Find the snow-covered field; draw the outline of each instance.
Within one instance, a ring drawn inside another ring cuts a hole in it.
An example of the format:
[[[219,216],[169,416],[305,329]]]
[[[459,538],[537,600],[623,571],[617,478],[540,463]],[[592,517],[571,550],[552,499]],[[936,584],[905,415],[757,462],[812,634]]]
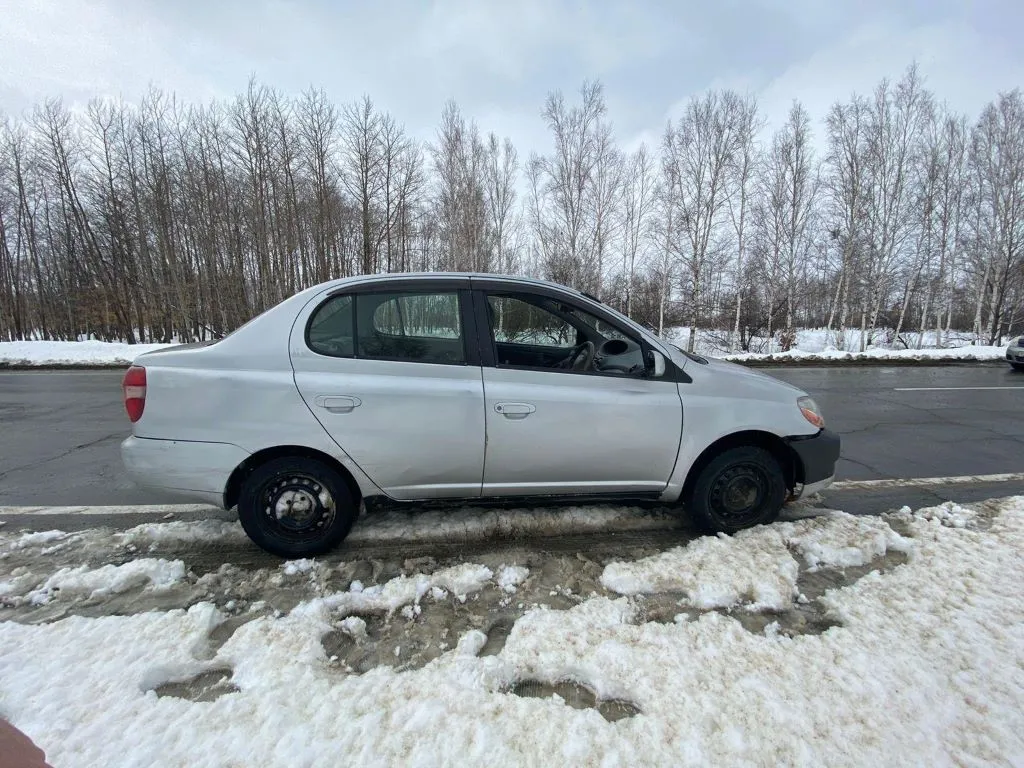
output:
[[[1024,496],[963,507],[953,504],[870,519],[827,511],[726,537],[709,537],[596,561],[585,552],[525,552],[511,544],[447,561],[418,557],[392,567],[378,560],[325,559],[198,572],[189,566],[190,525],[197,525],[213,549],[235,541],[234,525],[173,523],[146,526],[123,534],[0,531],[0,714],[37,741],[55,766],[396,765],[1020,765],[1024,760]]]
[[[859,330],[849,330],[844,334],[836,331],[830,332],[824,329],[802,329],[797,331],[795,345],[791,350],[783,352],[777,341],[770,343],[765,338],[755,338],[750,345],[751,352],[730,353],[725,331],[698,331],[695,347],[699,353],[736,362],[752,362],[775,361],[779,362],[888,360],[895,361],[976,361],[1001,360],[1005,358],[1006,346],[988,346],[968,333],[953,333],[939,346],[935,332],[925,332],[920,350],[916,348],[919,334],[901,334],[903,342],[890,339],[884,332],[877,333],[874,343],[861,352]],[[665,337],[685,349],[690,338],[689,328],[669,328]]]
[[[841,338],[822,329],[798,330],[796,348],[782,353],[778,346],[770,347],[765,340],[758,340],[751,348],[770,351],[730,354],[725,343],[726,332],[699,332],[696,349],[700,353],[737,362],[777,361],[782,362],[883,360],[900,361],[988,361],[1005,359],[1006,346],[972,345],[969,335],[954,335],[943,348],[937,348],[934,333],[925,334],[922,350],[916,350],[916,335],[905,337],[912,348],[906,348],[901,344],[882,344],[868,347],[863,353],[859,351],[859,335],[851,331]],[[173,345],[110,343],[92,340],[75,342],[36,341],[0,342],[0,365],[29,366],[127,366],[141,353]],[[669,328],[665,337],[685,349],[690,331],[684,328]]]
[[[163,344],[131,344],[90,340],[65,342],[55,341],[30,341],[0,342],[0,365],[39,366],[90,366],[129,365],[135,357],[146,352],[171,346]]]

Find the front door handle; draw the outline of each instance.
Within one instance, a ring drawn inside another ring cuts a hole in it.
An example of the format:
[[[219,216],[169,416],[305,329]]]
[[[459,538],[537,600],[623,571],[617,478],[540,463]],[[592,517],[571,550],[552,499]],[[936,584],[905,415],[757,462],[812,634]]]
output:
[[[521,419],[525,418],[536,410],[535,406],[529,403],[515,402],[499,402],[494,405],[494,410],[499,413],[510,419]]]
[[[326,396],[322,395],[315,398],[316,405],[332,413],[346,413],[350,412],[360,405],[361,401],[358,397],[350,396]]]

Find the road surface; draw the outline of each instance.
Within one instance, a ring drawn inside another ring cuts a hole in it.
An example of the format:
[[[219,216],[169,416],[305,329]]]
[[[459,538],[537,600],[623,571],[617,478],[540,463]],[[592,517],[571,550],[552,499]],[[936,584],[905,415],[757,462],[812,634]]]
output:
[[[1024,472],[1024,376],[1011,372],[1008,366],[982,366],[773,368],[764,371],[810,392],[823,409],[830,427],[843,437],[842,457],[837,468],[837,480],[934,477]],[[167,504],[182,501],[169,494],[137,488],[127,477],[120,463],[119,445],[130,429],[121,401],[119,371],[0,372],[0,507]],[[1014,482],[916,488],[859,489],[825,494],[827,505],[851,511],[880,511],[905,504],[920,506],[949,498],[964,501],[1024,493],[1024,482]]]

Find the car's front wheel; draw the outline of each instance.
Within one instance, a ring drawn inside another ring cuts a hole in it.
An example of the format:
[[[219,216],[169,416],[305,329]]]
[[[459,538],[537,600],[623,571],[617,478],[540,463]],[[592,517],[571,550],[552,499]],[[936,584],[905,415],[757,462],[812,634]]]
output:
[[[754,446],[742,446],[727,450],[712,459],[701,471],[686,502],[686,506],[694,522],[707,531],[730,533],[775,520],[784,504],[787,494],[785,475],[779,461],[767,450]]]
[[[357,515],[357,507],[347,484],[337,471],[322,461],[304,457],[285,457],[272,460],[256,468],[243,483],[238,503],[239,520],[251,540],[269,553],[286,558],[298,558],[323,554],[338,545],[348,533]]]

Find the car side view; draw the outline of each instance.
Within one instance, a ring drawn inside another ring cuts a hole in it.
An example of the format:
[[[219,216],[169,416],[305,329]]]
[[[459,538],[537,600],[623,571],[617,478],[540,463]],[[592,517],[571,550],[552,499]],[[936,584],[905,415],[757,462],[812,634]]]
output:
[[[841,446],[810,397],[797,388],[740,366],[684,353],[596,299],[569,288],[538,280],[490,275],[443,273],[359,276],[318,285],[294,295],[219,341],[141,354],[124,376],[124,398],[133,433],[122,445],[123,461],[136,482],[237,511],[241,523],[256,545],[285,558],[326,553],[345,538],[365,501],[529,499],[647,500],[682,506],[705,530],[729,533],[774,520],[785,502],[830,485]]]

